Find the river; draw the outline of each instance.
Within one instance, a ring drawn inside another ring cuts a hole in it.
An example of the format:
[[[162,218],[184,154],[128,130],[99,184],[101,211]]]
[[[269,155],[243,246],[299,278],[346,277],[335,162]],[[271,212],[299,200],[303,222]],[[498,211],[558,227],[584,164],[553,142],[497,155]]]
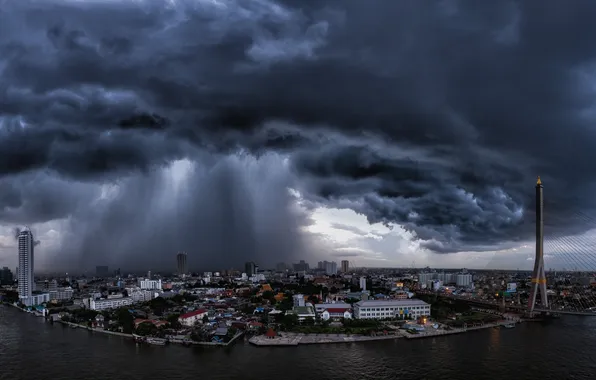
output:
[[[491,329],[450,336],[416,340],[398,340],[343,344],[318,345],[278,348],[257,348],[241,342],[229,348],[214,347],[140,346],[128,339],[54,325],[8,306],[0,306],[0,379],[106,380],[161,379],[173,380],[196,379],[326,379],[426,379],[430,380],[531,379],[594,379],[596,375],[596,318],[587,318],[566,316],[549,324],[527,323],[519,325],[514,329]]]

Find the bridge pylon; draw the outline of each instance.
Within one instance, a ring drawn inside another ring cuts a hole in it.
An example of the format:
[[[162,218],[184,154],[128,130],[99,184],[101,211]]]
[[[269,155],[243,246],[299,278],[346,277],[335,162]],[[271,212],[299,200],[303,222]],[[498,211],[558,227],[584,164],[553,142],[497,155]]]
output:
[[[537,293],[540,292],[541,298],[541,308],[549,308],[546,287],[546,277],[544,267],[544,254],[543,250],[544,244],[544,224],[543,213],[544,209],[543,190],[543,186],[540,177],[538,177],[535,189],[536,189],[536,248],[534,268],[532,276],[532,280],[530,297],[528,303],[528,311],[531,315],[534,310],[536,301]]]

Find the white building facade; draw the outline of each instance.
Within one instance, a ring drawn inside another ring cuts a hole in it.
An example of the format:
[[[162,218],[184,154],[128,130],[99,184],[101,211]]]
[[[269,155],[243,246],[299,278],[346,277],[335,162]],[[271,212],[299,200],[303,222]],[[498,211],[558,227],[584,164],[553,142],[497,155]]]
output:
[[[72,299],[74,295],[74,291],[73,289],[69,287],[64,287],[66,288],[59,288],[55,290],[50,290],[49,293],[50,300],[55,300],[59,301],[68,300]]]
[[[366,289],[366,277],[360,277],[359,282],[359,286],[364,292]]]
[[[43,293],[39,294],[32,294],[31,296],[22,298],[21,301],[25,306],[33,306],[40,305],[42,304],[50,301],[50,295],[47,293]]]
[[[293,297],[293,306],[296,307],[303,307],[305,306],[305,302],[304,295],[302,294],[295,294]]]
[[[473,278],[471,274],[457,274],[456,283],[457,287],[468,287],[472,284]]]
[[[24,298],[31,297],[34,289],[34,244],[35,244],[32,232],[28,228],[19,233],[18,238],[18,260],[19,264],[18,277],[18,288],[19,298],[23,299]]]
[[[202,323],[203,318],[208,315],[208,311],[204,309],[200,309],[181,315],[178,320],[184,326],[190,327],[196,325],[194,324]]]
[[[421,300],[411,299],[406,300],[382,300],[360,301],[354,304],[354,317],[358,319],[379,319],[394,318],[403,319],[416,318],[422,316],[429,316],[431,311],[430,305]]]
[[[104,310],[117,308],[125,306],[133,305],[133,299],[130,297],[119,297],[121,298],[101,299],[96,300],[92,298],[89,299],[89,308],[92,310]]]
[[[161,280],[156,280],[144,279],[139,281],[139,287],[144,290],[161,290],[162,288],[162,284]]]

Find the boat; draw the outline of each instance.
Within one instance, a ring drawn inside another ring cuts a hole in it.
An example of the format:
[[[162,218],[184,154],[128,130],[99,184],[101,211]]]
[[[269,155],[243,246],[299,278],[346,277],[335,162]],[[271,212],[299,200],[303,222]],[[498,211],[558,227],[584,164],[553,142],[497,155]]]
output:
[[[509,323],[511,324],[504,324],[503,327],[508,329],[515,328],[515,324],[513,323]]]
[[[167,341],[165,339],[159,338],[147,337],[146,340],[147,343],[155,345],[165,345]]]

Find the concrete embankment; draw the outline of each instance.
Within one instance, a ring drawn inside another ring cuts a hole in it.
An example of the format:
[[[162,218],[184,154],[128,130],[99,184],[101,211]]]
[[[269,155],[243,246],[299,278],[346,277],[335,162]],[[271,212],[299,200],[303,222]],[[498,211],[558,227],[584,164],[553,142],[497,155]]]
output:
[[[436,330],[421,332],[417,334],[411,334],[407,333],[407,334],[403,336],[407,339],[417,339],[457,334],[473,331],[496,327],[511,324],[511,321],[503,321],[505,322],[500,322],[465,328],[446,330]]]
[[[62,321],[63,320],[58,320],[56,322],[62,323],[62,324],[94,332],[117,336],[134,339],[132,338],[134,338],[132,334],[128,334],[119,332],[110,331],[102,329],[93,328],[86,326],[70,322]]]
[[[194,345],[213,346],[228,346],[234,343],[237,339],[243,335],[244,335],[244,331],[241,331],[237,333],[236,334],[230,341],[226,343],[220,342],[200,342],[190,341],[190,343]]]
[[[228,343],[208,342],[197,342],[189,340],[169,340],[169,343],[178,344],[187,344],[209,346],[228,346],[232,344],[240,337],[245,333],[240,330]],[[100,329],[90,327],[82,325],[64,321],[58,320],[57,322],[70,326],[94,332],[134,339],[134,337],[132,334],[128,334]]]
[[[273,338],[269,338],[264,335],[252,337],[248,342],[256,346],[296,346],[306,344],[352,343],[359,342],[385,340],[402,338],[411,339],[417,339],[434,337],[457,334],[511,324],[511,320],[478,326],[458,329],[444,330],[430,330],[413,334],[403,330],[396,331],[394,334],[378,336],[366,336],[338,334],[308,334],[282,333]]]
[[[388,340],[402,338],[403,336],[399,334],[395,334],[376,336],[347,335],[345,334],[307,334],[285,333],[279,333],[281,334],[272,339],[269,338],[264,335],[254,336],[248,342],[256,346],[295,346],[307,344],[321,344],[344,343],[349,343],[371,341]]]

